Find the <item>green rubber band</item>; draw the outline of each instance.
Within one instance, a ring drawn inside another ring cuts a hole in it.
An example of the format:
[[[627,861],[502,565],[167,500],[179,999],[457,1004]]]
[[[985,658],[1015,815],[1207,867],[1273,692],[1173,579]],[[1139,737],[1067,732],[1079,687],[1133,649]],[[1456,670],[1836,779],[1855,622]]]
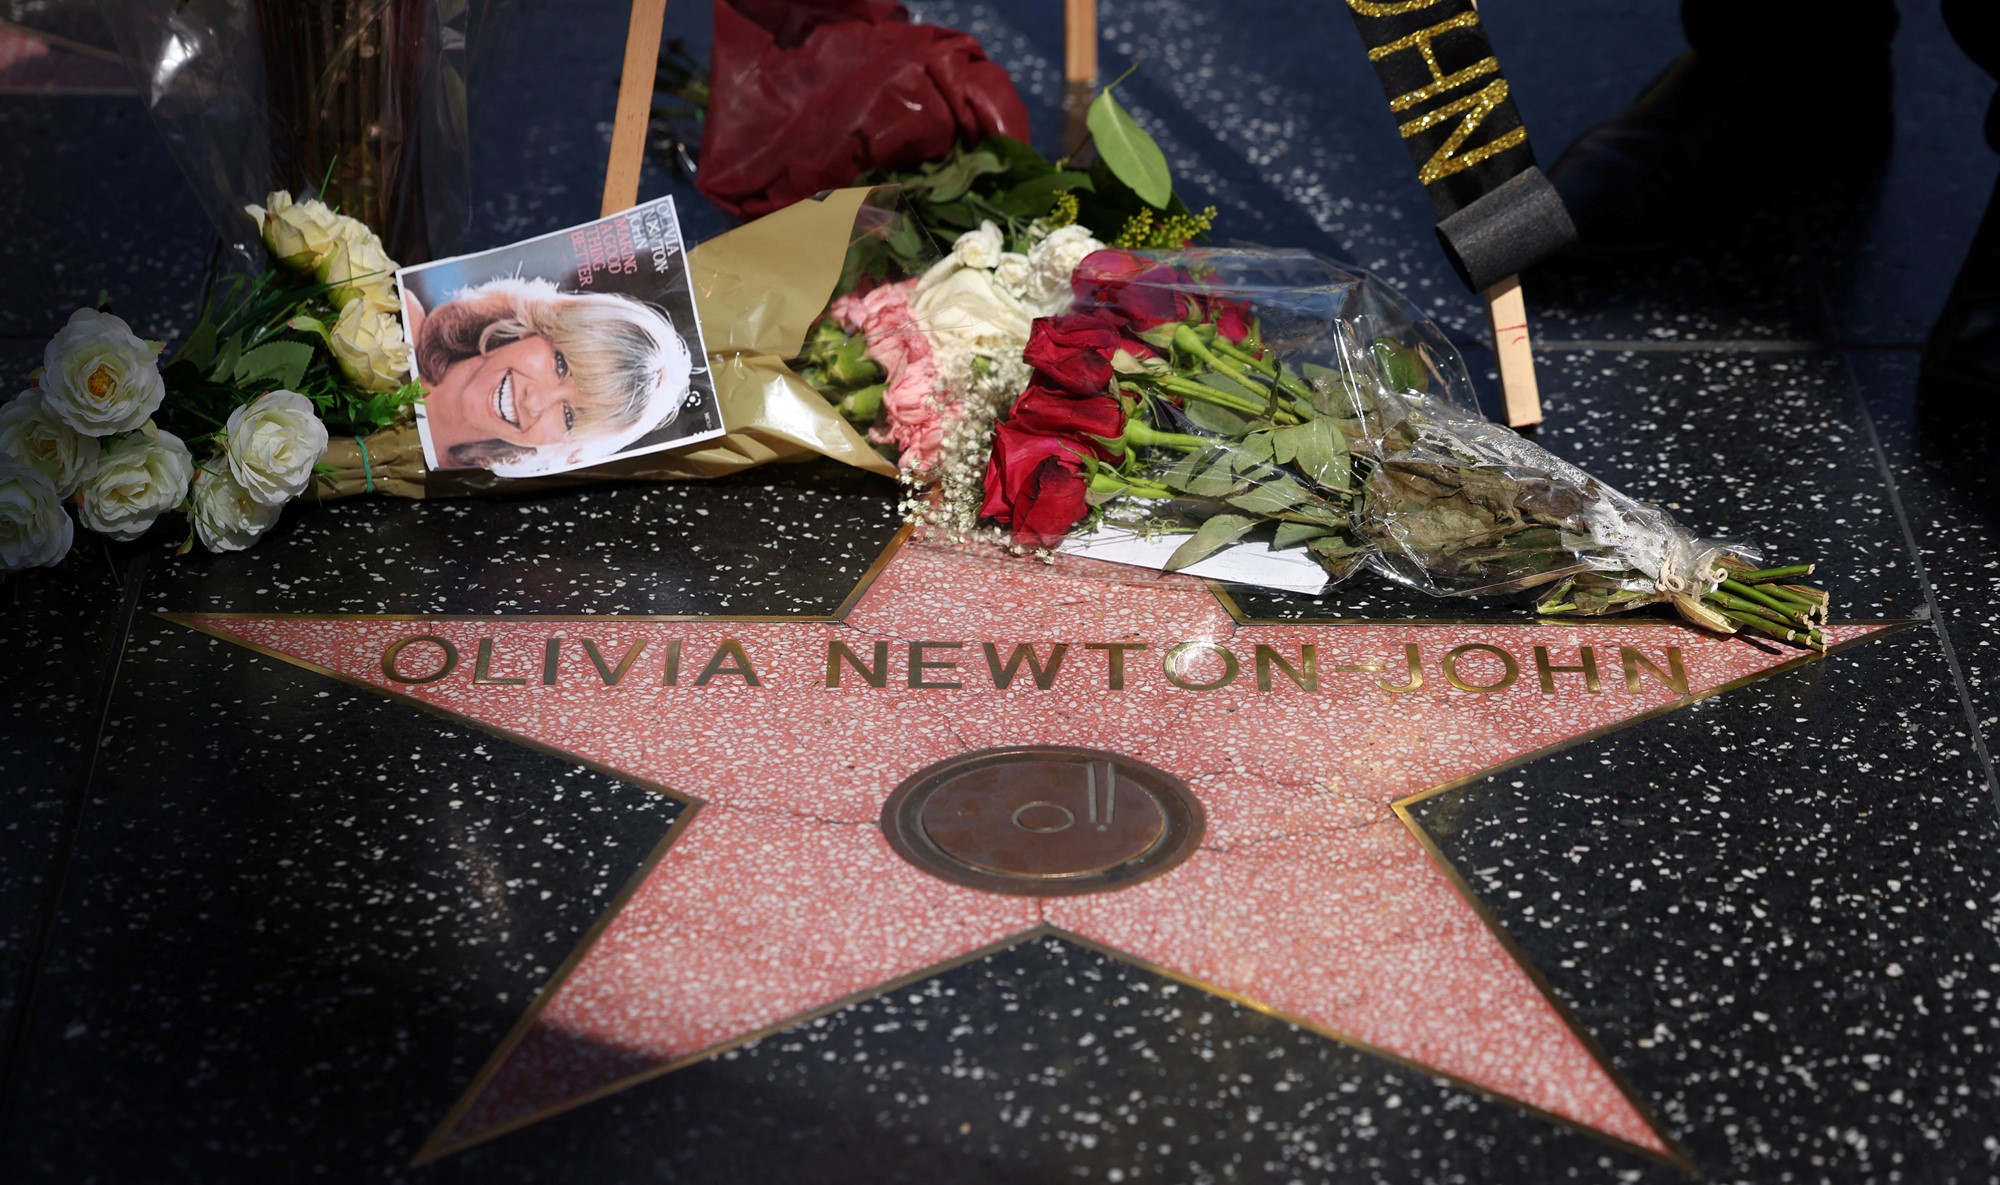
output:
[[[372,465],[366,440],[360,436],[353,437],[361,451],[361,457],[364,473],[364,493],[373,493],[374,485],[372,471]]]

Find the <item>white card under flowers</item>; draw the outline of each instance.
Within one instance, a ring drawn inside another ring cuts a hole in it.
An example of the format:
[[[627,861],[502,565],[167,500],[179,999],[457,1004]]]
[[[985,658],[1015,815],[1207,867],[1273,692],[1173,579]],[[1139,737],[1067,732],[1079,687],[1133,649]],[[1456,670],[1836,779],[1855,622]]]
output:
[[[1182,571],[1198,577],[1307,594],[1318,594],[1328,584],[1328,575],[1303,547],[1276,552],[1263,542],[1235,544]],[[1095,530],[1066,538],[1059,548],[1062,553],[1164,571],[1170,558],[1187,536],[1170,534],[1143,536],[1127,528],[1106,525]]]

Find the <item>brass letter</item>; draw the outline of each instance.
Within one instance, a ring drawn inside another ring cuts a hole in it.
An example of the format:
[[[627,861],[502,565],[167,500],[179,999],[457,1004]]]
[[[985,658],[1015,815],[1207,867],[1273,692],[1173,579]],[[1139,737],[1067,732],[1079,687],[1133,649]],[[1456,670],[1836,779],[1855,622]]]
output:
[[[1301,644],[1301,670],[1295,670],[1275,649],[1259,643],[1254,651],[1259,691],[1268,692],[1272,689],[1271,667],[1273,663],[1296,685],[1307,692],[1316,691],[1318,687],[1315,647],[1311,643]]]
[[[1518,663],[1512,655],[1498,647],[1487,644],[1475,643],[1457,647],[1447,653],[1443,660],[1443,669],[1449,684],[1456,689],[1470,692],[1487,693],[1504,690],[1513,684],[1519,673]],[[1498,682],[1486,685],[1477,685],[1466,682],[1457,673],[1456,664],[1459,657],[1471,651],[1480,651],[1492,654],[1500,659],[1503,665],[1504,673]]]
[[[925,680],[923,672],[930,670],[956,670],[956,661],[927,661],[924,652],[930,648],[961,648],[962,642],[912,641],[909,645],[909,668],[907,674],[908,686],[914,689],[950,689],[962,687],[962,682],[955,681],[932,682]]]
[[[1163,670],[1170,684],[1183,690],[1203,691],[1219,689],[1233,682],[1240,670],[1239,661],[1232,652],[1216,643],[1205,641],[1188,641],[1176,645],[1169,650],[1163,662]],[[1186,680],[1180,670],[1180,660],[1186,655],[1205,649],[1220,655],[1225,666],[1219,679],[1205,683],[1197,683]]]
[[[493,646],[493,638],[480,638],[476,660],[474,680],[474,685],[525,685],[525,678],[498,678],[491,675],[491,665]]]
[[[648,646],[645,639],[638,640],[629,648],[614,669],[609,666],[594,640],[586,638],[581,641],[587,655],[597,670],[605,686],[616,686],[627,673],[638,656]]]
[[[697,687],[706,686],[713,678],[723,675],[735,675],[743,678],[747,687],[760,687],[761,683],[739,640],[733,639],[724,639],[695,681]],[[732,659],[731,665],[723,666],[724,658]]]
[[[888,642],[878,640],[874,645],[874,657],[872,666],[863,664],[857,655],[844,643],[837,641],[829,641],[825,683],[828,688],[839,687],[841,682],[841,662],[846,661],[871,687],[882,688],[886,687]]]
[[[1640,692],[1639,668],[1643,666],[1678,695],[1685,696],[1689,694],[1688,677],[1683,665],[1682,654],[1678,647],[1668,646],[1666,653],[1670,673],[1664,672],[1632,647],[1621,647],[1621,661],[1623,669],[1625,686],[1628,693],[1636,694]]]
[[[1546,694],[1555,694],[1554,675],[1558,673],[1580,673],[1584,675],[1587,691],[1594,694],[1602,690],[1593,648],[1587,645],[1580,648],[1581,666],[1556,666],[1551,664],[1547,648],[1539,645],[1534,648],[1534,657],[1539,676],[1541,691]]]
[[[1383,690],[1394,693],[1404,693],[1416,691],[1424,686],[1425,678],[1421,665],[1420,645],[1416,643],[1406,643],[1405,654],[1408,682],[1401,686],[1392,685],[1384,680],[1376,680],[1377,686]]]
[[[559,638],[551,637],[545,641],[544,662],[541,681],[543,685],[553,685],[557,682],[561,642]]]
[[[418,684],[434,682],[444,678],[454,670],[459,658],[457,651],[450,641],[434,635],[423,635],[403,639],[396,642],[384,654],[380,663],[384,672],[389,679],[406,684]],[[430,675],[419,677],[402,676],[397,667],[396,660],[405,648],[419,642],[431,642],[442,649],[443,661],[439,669]]]
[[[681,641],[676,639],[665,642],[665,653],[661,685],[671,687],[677,684],[681,653]]]
[[[1102,650],[1107,651],[1107,689],[1113,691],[1122,691],[1125,687],[1124,655],[1127,650],[1143,650],[1148,648],[1147,643],[1085,643],[1085,649]]]
[[[1038,690],[1049,690],[1058,674],[1066,656],[1068,645],[1063,643],[1053,643],[1046,669],[1041,665],[1032,645],[1027,643],[1017,644],[1004,664],[999,659],[997,647],[990,641],[982,644],[996,689],[1005,690],[1009,688],[1021,664],[1025,660]]]

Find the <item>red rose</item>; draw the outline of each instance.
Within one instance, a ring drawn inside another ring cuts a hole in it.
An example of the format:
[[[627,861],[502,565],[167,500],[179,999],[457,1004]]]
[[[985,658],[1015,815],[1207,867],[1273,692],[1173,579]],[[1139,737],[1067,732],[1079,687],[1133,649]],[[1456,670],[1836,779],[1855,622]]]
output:
[[[1223,298],[1216,298],[1210,302],[1210,313],[1219,334],[1233,342],[1241,342],[1248,336],[1250,329],[1250,311],[1239,302]]]
[[[1006,71],[989,59],[975,38],[953,29],[911,23],[901,5],[867,0],[713,0],[714,36],[708,103],[697,188],[739,218],[761,215],[829,188],[845,185],[867,170],[905,168],[946,154],[955,142],[976,143],[995,133],[1025,140],[1030,133],[1027,112]]]
[[[1125,413],[1118,399],[1105,394],[1072,395],[1062,389],[1048,386],[1038,378],[1014,403],[1007,424],[1022,432],[1066,439],[1102,459],[1111,459],[1114,455],[1090,437],[1114,439],[1124,433]]]
[[[1185,292],[1187,280],[1181,273],[1144,256],[1112,247],[1088,255],[1072,274],[1072,288],[1080,309],[1107,309],[1138,332],[1184,318],[1191,304]]]
[[[1046,381],[1075,395],[1105,394],[1113,379],[1112,358],[1121,348],[1136,357],[1151,356],[1152,349],[1124,335],[1111,317],[1102,311],[1036,319],[1024,349],[1024,358]]]
[[[980,513],[1012,531],[1015,541],[1027,546],[1053,547],[1088,511],[1082,461],[1083,448],[1074,441],[1027,432],[1010,422],[999,425],[985,476],[985,496]]]

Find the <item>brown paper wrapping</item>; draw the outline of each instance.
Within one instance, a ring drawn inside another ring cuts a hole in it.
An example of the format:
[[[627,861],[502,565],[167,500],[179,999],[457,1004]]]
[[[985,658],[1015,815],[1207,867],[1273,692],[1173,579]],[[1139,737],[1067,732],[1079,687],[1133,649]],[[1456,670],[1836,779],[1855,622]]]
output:
[[[785,360],[800,354],[808,331],[833,297],[867,189],[852,187],[782,209],[688,250],[689,273],[726,435],[682,449],[644,455],[568,473],[530,478],[501,478],[480,469],[427,471],[415,425],[386,428],[366,437],[331,440],[313,489],[326,500],[371,492],[415,498],[537,491],[609,480],[669,480],[717,477],[770,462],[825,456],[890,477],[897,472],[829,402],[791,371]]]

